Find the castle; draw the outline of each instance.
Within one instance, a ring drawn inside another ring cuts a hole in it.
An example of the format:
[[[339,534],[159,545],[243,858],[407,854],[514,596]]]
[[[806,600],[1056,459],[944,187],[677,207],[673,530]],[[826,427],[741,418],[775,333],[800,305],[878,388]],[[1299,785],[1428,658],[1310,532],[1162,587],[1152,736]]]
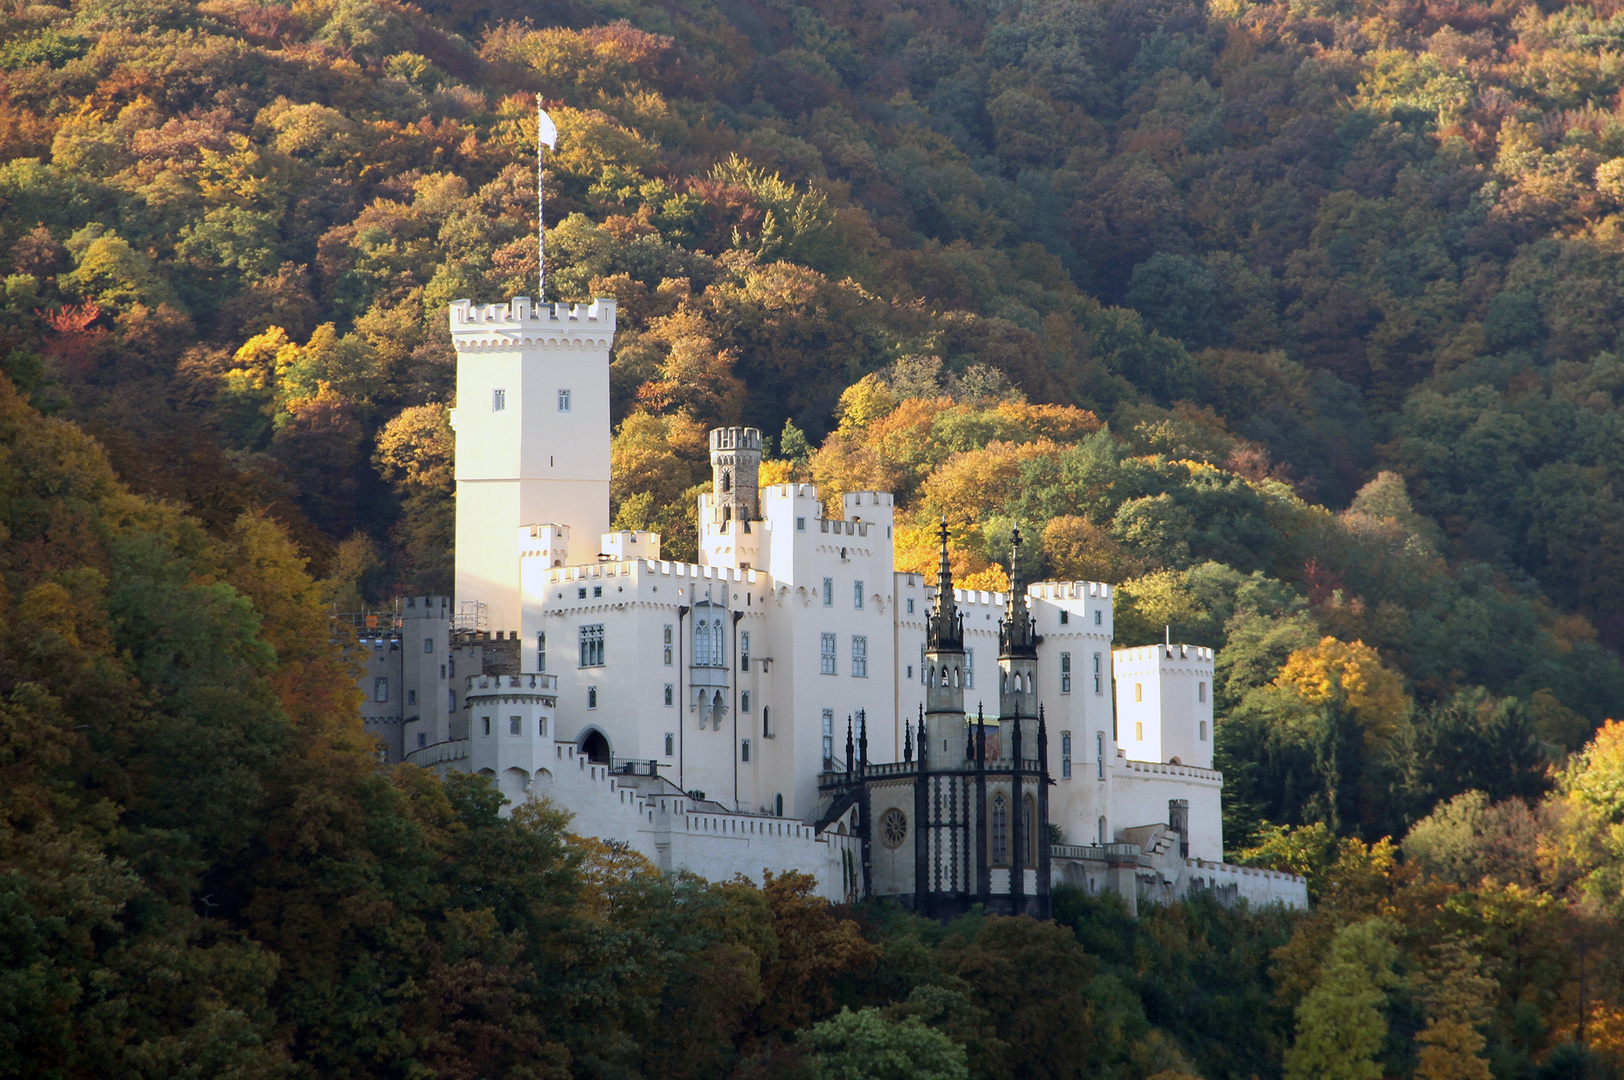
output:
[[[659,534],[610,531],[610,357],[616,304],[535,305],[522,296],[502,305],[451,304],[450,326],[457,357],[455,597],[404,597],[394,611],[356,619],[367,659],[365,723],[386,761],[484,773],[511,802],[546,796],[573,813],[575,831],[625,843],[668,871],[686,869],[714,879],[792,869],[813,873],[832,900],[879,896],[941,918],[976,905],[1046,916],[1052,884],[1162,899],[1210,888],[1224,898],[1306,905],[1302,878],[1223,863],[1222,775],[1213,769],[1212,649],[1167,641],[1113,650],[1112,587],[1098,582],[1020,582],[1016,547],[1009,595],[954,588],[945,532],[935,578],[894,568],[892,496],[883,492],[849,492],[833,517],[811,484],[758,485],[761,435],[749,427],[711,432],[712,491],[698,498],[699,563],[662,560]]]

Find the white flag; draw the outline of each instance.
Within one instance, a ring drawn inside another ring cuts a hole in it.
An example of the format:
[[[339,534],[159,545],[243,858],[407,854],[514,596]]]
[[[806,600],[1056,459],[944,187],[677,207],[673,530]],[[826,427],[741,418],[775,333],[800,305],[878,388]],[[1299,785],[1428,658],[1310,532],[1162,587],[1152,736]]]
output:
[[[554,149],[557,138],[557,129],[554,123],[546,112],[538,108],[538,140],[550,150]]]

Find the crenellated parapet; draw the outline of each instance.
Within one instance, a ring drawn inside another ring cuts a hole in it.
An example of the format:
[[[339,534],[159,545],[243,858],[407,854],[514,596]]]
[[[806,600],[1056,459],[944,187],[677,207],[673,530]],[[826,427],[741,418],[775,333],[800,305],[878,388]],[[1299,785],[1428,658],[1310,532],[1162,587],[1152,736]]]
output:
[[[612,342],[616,325],[616,300],[601,297],[588,304],[552,304],[534,305],[529,297],[515,297],[509,303],[476,305],[469,300],[457,300],[449,306],[449,322],[454,344],[459,351],[488,349],[507,350],[517,347],[551,347],[607,349]]]

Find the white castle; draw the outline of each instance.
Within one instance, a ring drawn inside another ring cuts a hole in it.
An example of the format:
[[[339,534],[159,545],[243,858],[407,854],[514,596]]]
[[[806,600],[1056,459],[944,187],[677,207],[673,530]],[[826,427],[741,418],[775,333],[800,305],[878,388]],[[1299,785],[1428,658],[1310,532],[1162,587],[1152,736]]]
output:
[[[699,563],[663,561],[659,534],[610,531],[610,355],[616,304],[535,305],[522,296],[502,305],[451,304],[450,327],[457,355],[455,598],[405,597],[392,612],[357,619],[369,655],[365,727],[379,738],[384,760],[484,773],[512,803],[545,796],[574,813],[574,830],[629,845],[668,871],[687,869],[712,879],[794,869],[814,874],[830,899],[883,896],[942,918],[975,904],[1046,916],[1051,883],[1119,892],[1129,904],[1211,888],[1227,899],[1307,904],[1302,878],[1224,863],[1221,774],[1213,769],[1212,649],[1167,641],[1113,649],[1112,587],[1093,581],[1020,583],[1011,594],[955,590],[944,552],[936,578],[895,570],[891,494],[853,491],[830,517],[812,484],[757,485],[762,443],[755,428],[712,431],[713,491],[698,498]]]

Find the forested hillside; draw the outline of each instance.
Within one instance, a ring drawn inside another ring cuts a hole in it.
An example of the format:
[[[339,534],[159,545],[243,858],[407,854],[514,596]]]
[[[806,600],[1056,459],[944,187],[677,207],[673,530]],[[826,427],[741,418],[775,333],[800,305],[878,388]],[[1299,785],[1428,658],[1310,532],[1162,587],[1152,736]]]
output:
[[[395,1076],[842,1076],[841,1055],[888,1045],[927,1076],[1375,1075],[1327,1072],[1327,1002],[1365,1001],[1350,1060],[1379,1059],[1387,1076],[1561,1077],[1624,1067],[1624,950],[1619,944],[1624,728],[1597,726],[1624,711],[1624,344],[1624,12],[1551,1],[1103,0],[955,3],[293,0],[89,0],[0,11],[0,365],[12,386],[0,410],[0,569],[9,611],[0,652],[0,1069],[24,1075]],[[547,167],[549,299],[618,298],[622,317],[613,360],[617,525],[661,530],[671,555],[693,555],[692,500],[708,480],[705,429],[741,421],[770,433],[766,478],[898,493],[900,565],[927,567],[930,521],[948,516],[964,583],[999,588],[1010,526],[1041,537],[1039,572],[1116,583],[1119,644],[1173,636],[1220,648],[1216,703],[1231,845],[1246,858],[1310,873],[1319,910],[1299,921],[1176,904],[1131,923],[1085,897],[1060,905],[1067,934],[992,919],[941,930],[879,913],[830,912],[797,890],[657,881],[544,814],[506,824],[479,789],[371,770],[324,613],[451,584],[450,301],[535,293],[535,95],[561,129]]]

